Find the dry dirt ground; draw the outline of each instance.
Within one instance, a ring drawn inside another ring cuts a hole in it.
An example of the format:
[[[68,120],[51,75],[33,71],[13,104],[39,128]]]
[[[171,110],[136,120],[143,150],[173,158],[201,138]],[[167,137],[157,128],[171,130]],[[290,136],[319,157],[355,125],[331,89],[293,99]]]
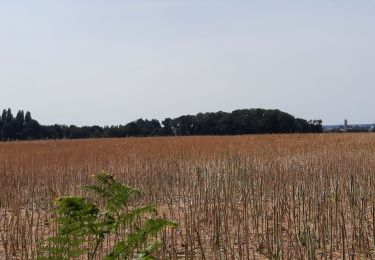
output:
[[[34,259],[39,242],[52,235],[56,228],[50,218],[51,201],[56,197],[71,194],[84,195],[78,185],[92,183],[91,176],[101,171],[109,172],[121,181],[146,192],[141,202],[158,204],[160,214],[179,223],[179,228],[164,231],[160,237],[165,245],[157,256],[163,259],[278,259],[342,259],[344,254],[349,259],[375,259],[375,134],[363,134],[270,135],[243,136],[139,138],[23,142],[0,143],[0,259]],[[106,253],[103,247],[102,256]]]

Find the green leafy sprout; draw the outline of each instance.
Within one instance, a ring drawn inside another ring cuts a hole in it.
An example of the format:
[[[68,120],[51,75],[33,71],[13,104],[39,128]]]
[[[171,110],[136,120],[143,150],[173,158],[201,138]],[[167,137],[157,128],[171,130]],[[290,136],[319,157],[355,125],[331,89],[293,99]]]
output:
[[[76,196],[71,196],[61,197],[54,200],[55,208],[53,212],[55,216],[53,219],[58,225],[58,229],[56,235],[48,239],[40,246],[38,254],[38,259],[72,259],[86,256],[89,260],[98,258],[98,252],[106,238],[111,237],[115,243],[106,250],[106,259],[110,260],[115,259],[154,259],[152,254],[156,252],[162,243],[156,237],[165,228],[178,226],[175,222],[165,219],[157,217],[157,207],[150,205],[135,207],[130,205],[130,200],[141,196],[142,192],[136,189],[131,188],[115,180],[115,178],[107,173],[103,172],[95,175],[95,180],[96,184],[82,186],[85,190],[94,195],[97,199],[97,204],[85,198]]]

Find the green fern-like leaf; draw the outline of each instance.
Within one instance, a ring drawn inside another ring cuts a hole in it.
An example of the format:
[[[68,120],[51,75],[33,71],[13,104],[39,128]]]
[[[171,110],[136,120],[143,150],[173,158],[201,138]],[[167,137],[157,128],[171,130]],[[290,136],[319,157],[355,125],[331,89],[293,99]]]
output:
[[[140,228],[137,228],[134,232],[129,234],[126,239],[121,241],[116,244],[114,250],[109,256],[115,258],[120,256],[129,257],[133,253],[135,249],[143,244],[148,243],[149,239],[155,237],[163,228],[168,227],[176,227],[177,225],[175,222],[163,219],[149,219],[144,222],[144,227]]]
[[[150,206],[146,206],[134,209],[133,210],[129,212],[125,212],[119,215],[117,223],[117,225],[125,224],[126,223],[130,223],[137,219],[142,217],[147,214],[156,214],[157,212],[157,210],[155,206],[149,205]]]
[[[103,185],[107,185],[111,183],[114,183],[115,182],[115,178],[111,175],[105,172],[102,172],[94,176],[95,180],[99,183]]]
[[[134,258],[137,260],[151,260],[156,258],[151,255],[151,254],[155,252],[161,245],[161,242],[157,240],[151,242],[145,249]]]
[[[95,195],[101,198],[105,198],[109,196],[109,194],[105,189],[95,185],[83,185],[82,187],[87,190],[91,192]]]
[[[160,244],[155,238],[160,231],[166,227],[175,227],[176,223],[163,219],[152,219],[157,214],[157,210],[155,206],[151,205],[140,207],[132,207],[129,201],[142,195],[141,191],[129,187],[117,181],[109,174],[103,172],[95,176],[96,184],[83,186],[84,189],[98,197],[104,206],[102,210],[86,198],[70,196],[57,198],[54,202],[56,207],[53,212],[57,215],[54,220],[58,225],[57,235],[46,240],[38,251],[38,259],[69,259],[82,257],[84,255],[90,259],[95,259],[98,249],[106,237],[110,239],[113,234],[125,233],[124,237],[113,246],[110,250],[111,252],[106,259],[113,259],[134,257],[145,260],[154,259],[152,253],[156,251]]]

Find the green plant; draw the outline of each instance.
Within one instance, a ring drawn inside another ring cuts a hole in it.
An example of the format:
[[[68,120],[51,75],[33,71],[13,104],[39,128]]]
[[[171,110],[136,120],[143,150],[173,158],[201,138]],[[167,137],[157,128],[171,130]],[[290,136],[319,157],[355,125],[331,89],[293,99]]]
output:
[[[111,237],[115,242],[107,251],[106,259],[127,259],[131,258],[142,259],[153,259],[152,253],[156,251],[161,243],[156,238],[159,232],[166,227],[176,227],[176,223],[166,219],[156,218],[157,210],[155,206],[150,205],[139,207],[130,206],[130,200],[141,195],[140,191],[129,187],[115,180],[114,177],[106,173],[101,173],[95,176],[96,185],[87,185],[82,187],[90,192],[99,199],[97,205],[85,198],[72,196],[57,198],[54,202],[56,206],[54,213],[58,216],[54,219],[58,224],[57,235],[49,238],[39,250],[39,259],[69,259],[81,256],[86,254],[88,259],[93,259],[98,255],[98,250],[102,244],[105,238]]]

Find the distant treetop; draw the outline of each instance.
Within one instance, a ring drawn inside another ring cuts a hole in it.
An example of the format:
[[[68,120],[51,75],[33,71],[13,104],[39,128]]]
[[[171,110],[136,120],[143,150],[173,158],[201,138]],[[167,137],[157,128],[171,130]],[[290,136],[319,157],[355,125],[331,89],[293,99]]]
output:
[[[161,122],[155,119],[150,120],[139,119],[124,125],[112,126],[86,126],[80,127],[73,125],[68,126],[58,124],[45,126],[41,125],[37,121],[33,119],[30,112],[18,111],[15,118],[10,108],[3,110],[0,119],[0,141],[15,140],[58,139],[97,138],[124,137],[167,136],[210,135],[232,135],[255,134],[298,133],[318,133],[322,132],[322,120],[308,120],[297,118],[289,114],[276,109],[246,109],[236,110],[230,113],[221,111],[217,112],[199,113],[196,115],[183,115],[173,119],[167,118]]]

